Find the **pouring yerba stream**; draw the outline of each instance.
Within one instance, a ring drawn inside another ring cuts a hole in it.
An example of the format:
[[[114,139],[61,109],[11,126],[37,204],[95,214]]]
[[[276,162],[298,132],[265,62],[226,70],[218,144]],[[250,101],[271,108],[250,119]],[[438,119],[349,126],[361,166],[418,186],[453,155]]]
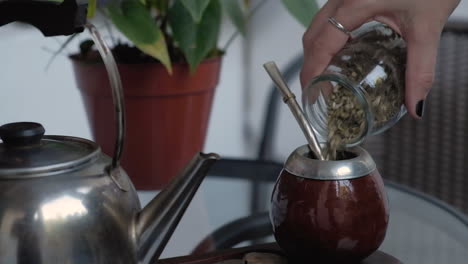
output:
[[[89,140],[66,136],[44,136],[45,130],[41,124],[30,122],[10,123],[0,127],[0,211],[0,263],[43,264],[61,263],[76,264],[94,264],[109,263],[118,264],[155,263],[161,253],[212,163],[220,157],[216,154],[197,154],[173,181],[142,210],[135,188],[125,172],[118,164],[123,150],[125,123],[121,84],[114,58],[94,27],[86,23],[86,1],[78,0],[28,1],[0,0],[0,25],[19,20],[29,22],[37,27],[46,35],[64,35],[82,31],[86,27],[90,30],[108,71],[113,94],[116,114],[117,140],[113,158],[106,156],[97,144]],[[34,11],[44,11],[39,18]]]

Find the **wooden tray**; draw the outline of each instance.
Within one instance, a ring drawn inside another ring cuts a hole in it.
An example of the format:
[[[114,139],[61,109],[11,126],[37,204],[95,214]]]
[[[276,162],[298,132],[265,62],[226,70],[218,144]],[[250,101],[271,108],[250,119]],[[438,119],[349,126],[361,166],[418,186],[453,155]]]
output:
[[[158,264],[213,264],[224,260],[233,259],[242,259],[245,254],[252,252],[256,252],[273,253],[283,255],[285,254],[281,250],[276,243],[271,243],[269,244],[265,244],[259,245],[240,248],[230,249],[208,253],[200,255],[194,255],[179,257],[164,259],[158,261]],[[401,264],[401,262],[395,258],[381,251],[377,251],[367,258],[359,264]]]

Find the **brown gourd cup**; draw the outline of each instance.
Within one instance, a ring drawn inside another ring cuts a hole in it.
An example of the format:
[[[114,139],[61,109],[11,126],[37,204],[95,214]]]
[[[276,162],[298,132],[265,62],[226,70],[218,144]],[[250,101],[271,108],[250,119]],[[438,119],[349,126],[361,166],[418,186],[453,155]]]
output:
[[[389,218],[388,207],[388,202],[382,179],[371,156],[361,147],[351,148],[344,152],[340,160],[330,160],[322,161],[312,158],[307,145],[296,149],[288,158],[272,192],[270,216],[276,241],[294,263],[357,263],[377,250],[385,237]]]

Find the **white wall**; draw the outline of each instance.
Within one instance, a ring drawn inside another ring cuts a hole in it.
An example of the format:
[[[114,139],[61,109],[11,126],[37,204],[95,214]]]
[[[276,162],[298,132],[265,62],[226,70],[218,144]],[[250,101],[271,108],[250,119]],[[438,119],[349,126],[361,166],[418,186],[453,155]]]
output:
[[[1,91],[0,104],[0,124],[17,121],[34,121],[41,122],[46,128],[48,134],[58,134],[78,136],[88,138],[90,134],[80,97],[74,83],[74,79],[68,59],[64,56],[59,56],[47,73],[45,67],[51,54],[41,48],[58,49],[58,43],[53,39],[46,39],[37,31],[31,28],[18,30],[14,25],[9,25],[0,29],[0,87]]]
[[[460,2],[458,6],[454,11],[450,19],[457,19],[468,20],[468,1],[464,0],[460,0]]]
[[[263,63],[274,60],[280,69],[284,68],[290,61],[293,58],[302,52],[302,35],[305,29],[287,12],[280,1],[267,1],[267,3],[259,10],[250,23],[250,41],[246,44],[250,49],[248,62],[250,65],[249,69],[250,81],[249,86],[244,87],[251,100],[248,101],[251,105],[243,107],[250,110],[244,115],[249,121],[247,125],[251,136],[246,141],[250,147],[250,153],[254,153],[257,149],[260,138],[260,130],[265,114],[266,101],[271,84],[271,80],[262,67]],[[278,145],[284,146],[285,152],[289,152],[296,146],[302,144],[302,137],[296,124],[288,128],[281,125],[280,130],[289,130],[283,137],[277,140]],[[298,83],[290,83],[291,88],[298,96],[300,89]],[[286,113],[288,118],[292,117],[285,110],[286,106],[281,104],[280,114]],[[280,131],[274,133],[284,135]],[[280,124],[285,124],[281,120]]]

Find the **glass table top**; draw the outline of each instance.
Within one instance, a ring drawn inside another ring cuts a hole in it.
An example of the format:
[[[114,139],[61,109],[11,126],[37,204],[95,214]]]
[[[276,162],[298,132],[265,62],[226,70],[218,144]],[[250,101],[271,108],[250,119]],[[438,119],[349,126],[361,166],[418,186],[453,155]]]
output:
[[[379,249],[397,258],[405,264],[416,264],[467,263],[468,255],[468,220],[465,216],[452,207],[438,200],[408,188],[392,183],[386,183],[386,188],[390,204],[390,220],[385,240]],[[206,237],[220,227],[237,219],[251,215],[251,202],[250,198],[251,180],[244,178],[226,178],[210,175],[203,182],[162,255],[163,258],[187,255]],[[268,201],[273,185],[273,181],[261,183],[262,195],[265,200],[262,211],[268,211]],[[147,203],[156,192],[150,191],[140,191],[139,195],[143,205]],[[271,242],[275,240],[271,236],[262,242]],[[239,245],[249,245],[244,243]]]

